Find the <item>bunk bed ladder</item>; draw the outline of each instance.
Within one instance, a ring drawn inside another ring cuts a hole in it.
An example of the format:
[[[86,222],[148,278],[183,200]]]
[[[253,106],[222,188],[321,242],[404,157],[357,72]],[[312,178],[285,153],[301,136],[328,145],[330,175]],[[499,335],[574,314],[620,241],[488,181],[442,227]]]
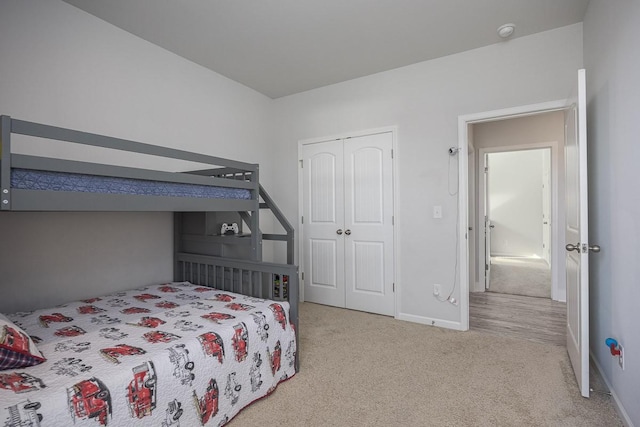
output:
[[[281,241],[286,242],[287,248],[287,264],[294,264],[294,229],[271,197],[267,192],[261,184],[259,188],[260,196],[263,201],[259,204],[260,209],[269,209],[285,231],[285,234],[276,234],[268,233],[262,234],[262,240]],[[239,212],[242,219],[246,224],[251,224],[252,216],[254,216],[247,212]]]

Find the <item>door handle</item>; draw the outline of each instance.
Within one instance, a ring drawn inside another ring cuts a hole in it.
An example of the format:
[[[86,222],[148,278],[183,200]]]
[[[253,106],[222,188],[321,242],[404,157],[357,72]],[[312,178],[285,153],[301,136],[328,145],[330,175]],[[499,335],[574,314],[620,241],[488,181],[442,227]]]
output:
[[[339,235],[342,235],[343,234],[343,230],[342,229],[339,229],[335,232]]]
[[[489,227],[489,228],[494,229],[495,227],[495,225],[491,224]]]
[[[578,244],[567,244],[565,247],[565,248],[567,251],[571,251],[576,250],[574,251],[580,252],[580,243],[576,243]]]
[[[565,248],[566,248],[567,251],[571,251],[574,250],[578,252],[580,252],[580,242],[575,245],[571,244],[567,244]],[[601,251],[601,249],[599,245],[590,245],[592,246],[588,246],[588,250],[592,252],[597,253]],[[585,251],[586,253],[586,248]]]
[[[351,235],[351,231],[352,230],[348,229],[346,231],[345,229],[345,234],[347,235]]]

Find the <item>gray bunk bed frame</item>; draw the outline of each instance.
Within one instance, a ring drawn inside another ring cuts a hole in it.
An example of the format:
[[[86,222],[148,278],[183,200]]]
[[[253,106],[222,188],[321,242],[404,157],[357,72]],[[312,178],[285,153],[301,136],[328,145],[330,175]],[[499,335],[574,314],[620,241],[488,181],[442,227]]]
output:
[[[298,310],[299,292],[298,269],[294,262],[294,229],[259,182],[259,165],[180,150],[16,119],[2,114],[0,122],[0,211],[155,211],[174,212],[174,281],[191,281],[195,284],[267,299],[288,301],[290,305],[290,319],[298,336]],[[205,198],[146,195],[116,194],[70,191],[19,189],[11,187],[11,172],[13,168],[41,171],[79,174],[249,190],[251,199]],[[59,141],[206,164],[210,168],[180,172],[143,169],[12,153],[11,138],[13,134]],[[287,242],[287,264],[262,263],[262,239]],[[259,228],[259,213],[261,209],[269,209],[284,229],[285,234],[262,234]],[[235,219],[246,224],[250,232],[227,236],[218,234],[221,219]],[[299,368],[299,350],[296,355],[296,372]]]

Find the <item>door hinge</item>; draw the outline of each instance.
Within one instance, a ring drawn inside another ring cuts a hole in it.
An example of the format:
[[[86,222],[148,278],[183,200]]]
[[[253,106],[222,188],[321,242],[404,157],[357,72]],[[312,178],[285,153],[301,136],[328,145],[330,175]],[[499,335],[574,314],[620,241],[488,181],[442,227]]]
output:
[[[396,217],[392,216],[392,225],[395,225],[395,218]]]
[[[301,224],[304,224],[304,218],[305,217],[301,216]]]
[[[302,272],[301,275],[301,280],[304,281],[304,272]]]
[[[395,283],[393,283],[392,286],[393,292],[395,292]]]
[[[391,149],[391,157],[393,160],[394,156],[394,151],[395,150]]]
[[[300,168],[303,168],[303,160],[301,160],[303,159],[299,160],[300,166]]]
[[[487,264],[485,264],[485,271],[488,271],[489,269],[489,265]]]

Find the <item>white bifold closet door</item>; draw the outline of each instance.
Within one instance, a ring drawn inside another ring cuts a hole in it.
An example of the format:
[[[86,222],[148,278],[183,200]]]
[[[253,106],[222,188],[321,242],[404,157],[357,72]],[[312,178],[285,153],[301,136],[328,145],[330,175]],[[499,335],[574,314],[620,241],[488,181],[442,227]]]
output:
[[[393,252],[393,207],[392,132],[375,134],[304,145],[302,149],[303,197],[303,224],[304,258],[303,263],[305,300],[318,303],[387,315],[394,315]]]

